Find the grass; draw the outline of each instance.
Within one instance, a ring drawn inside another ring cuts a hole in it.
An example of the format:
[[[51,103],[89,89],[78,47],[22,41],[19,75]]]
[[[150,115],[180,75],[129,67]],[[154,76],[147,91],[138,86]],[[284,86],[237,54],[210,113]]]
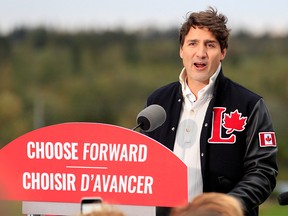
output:
[[[260,209],[259,216],[288,216],[288,206],[282,206],[278,204],[276,200],[268,200],[260,206]]]

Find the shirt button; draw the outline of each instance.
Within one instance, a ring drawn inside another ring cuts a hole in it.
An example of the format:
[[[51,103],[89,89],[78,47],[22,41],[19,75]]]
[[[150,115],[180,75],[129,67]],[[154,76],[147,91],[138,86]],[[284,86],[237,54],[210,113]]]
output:
[[[205,156],[204,155],[204,153],[201,153],[201,157]]]
[[[188,128],[186,128],[186,132],[190,132],[190,129]]]
[[[181,98],[177,100],[179,101],[177,102],[181,102]]]
[[[205,123],[204,126],[207,127],[208,125],[208,123]]]
[[[175,131],[175,127],[172,127],[171,130],[174,131]]]

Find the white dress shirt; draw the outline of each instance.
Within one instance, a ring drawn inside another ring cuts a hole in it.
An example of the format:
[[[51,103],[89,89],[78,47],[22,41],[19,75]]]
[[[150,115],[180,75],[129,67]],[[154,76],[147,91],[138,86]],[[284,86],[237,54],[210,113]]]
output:
[[[174,153],[187,165],[188,169],[188,200],[190,201],[196,196],[203,193],[203,183],[201,170],[200,153],[200,137],[202,126],[209,103],[212,98],[215,81],[220,71],[221,63],[216,72],[210,77],[209,84],[202,89],[198,93],[198,98],[196,101],[196,96],[192,93],[187,84],[187,76],[185,68],[181,71],[179,78],[182,88],[183,100],[183,104],[179,121],[179,124],[177,129],[175,142],[174,147]]]

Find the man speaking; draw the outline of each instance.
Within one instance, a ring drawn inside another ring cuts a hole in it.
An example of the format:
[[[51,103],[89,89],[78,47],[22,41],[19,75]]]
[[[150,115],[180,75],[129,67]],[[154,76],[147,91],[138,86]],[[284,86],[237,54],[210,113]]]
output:
[[[228,193],[241,201],[245,209],[246,215],[253,216],[258,215],[258,206],[268,198],[276,184],[276,178],[278,171],[276,160],[277,147],[275,135],[270,115],[262,97],[254,93],[225,77],[223,73],[222,63],[225,58],[228,46],[229,31],[226,26],[227,18],[210,7],[207,11],[191,14],[181,28],[179,37],[180,47],[179,51],[184,67],[179,76],[179,81],[167,85],[158,89],[148,97],[147,106],[158,104],[166,110],[167,118],[163,125],[146,134],[163,144],[175,153],[188,166],[188,189],[189,201],[203,192],[217,192]],[[157,216],[169,215],[169,208],[157,208]]]

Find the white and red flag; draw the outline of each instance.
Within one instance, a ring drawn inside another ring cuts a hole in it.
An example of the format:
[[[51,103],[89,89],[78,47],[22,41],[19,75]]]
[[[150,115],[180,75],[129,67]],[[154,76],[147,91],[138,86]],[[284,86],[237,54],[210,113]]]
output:
[[[259,135],[259,143],[260,147],[275,147],[277,146],[276,141],[275,132],[260,132]]]

